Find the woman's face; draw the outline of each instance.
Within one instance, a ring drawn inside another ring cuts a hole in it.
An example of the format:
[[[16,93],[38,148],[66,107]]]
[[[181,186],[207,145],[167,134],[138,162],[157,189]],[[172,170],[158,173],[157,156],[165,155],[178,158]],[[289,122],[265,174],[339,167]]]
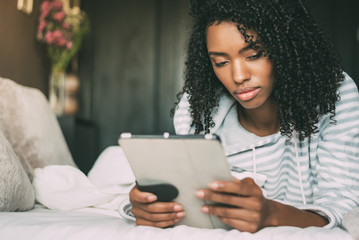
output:
[[[232,22],[216,22],[207,28],[207,47],[209,56],[215,73],[217,77],[236,100],[246,109],[255,109],[266,106],[273,90],[274,84],[273,64],[259,47],[256,51],[248,46],[243,36],[239,31],[236,24]],[[247,29],[247,34],[254,36],[253,42],[256,40],[256,33]]]

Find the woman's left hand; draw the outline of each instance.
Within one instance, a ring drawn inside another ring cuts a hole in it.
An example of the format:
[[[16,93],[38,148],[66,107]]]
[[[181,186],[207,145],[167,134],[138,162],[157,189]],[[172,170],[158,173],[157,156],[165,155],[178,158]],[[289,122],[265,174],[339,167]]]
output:
[[[230,206],[219,206],[207,205],[202,207],[202,211],[206,213],[215,215],[223,222],[241,231],[251,232],[255,232],[266,226],[266,222],[270,215],[270,207],[271,201],[267,199],[263,196],[261,188],[256,184],[252,178],[246,178],[242,180],[235,179],[233,182],[219,181],[212,182],[210,185],[210,189],[206,189],[197,191],[196,196],[201,199],[209,200],[218,203],[229,205]]]

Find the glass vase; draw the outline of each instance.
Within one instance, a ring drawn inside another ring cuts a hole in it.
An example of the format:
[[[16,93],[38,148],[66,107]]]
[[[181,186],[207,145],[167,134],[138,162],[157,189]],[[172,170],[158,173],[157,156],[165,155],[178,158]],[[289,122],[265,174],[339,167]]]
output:
[[[65,71],[51,71],[50,77],[49,88],[49,99],[50,105],[52,109],[56,114],[57,115],[62,115],[64,114],[65,104],[65,87],[66,75]]]

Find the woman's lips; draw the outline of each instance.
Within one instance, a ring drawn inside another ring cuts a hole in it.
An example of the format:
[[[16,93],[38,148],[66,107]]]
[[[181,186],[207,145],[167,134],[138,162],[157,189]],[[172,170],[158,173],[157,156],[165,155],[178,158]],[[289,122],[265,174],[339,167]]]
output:
[[[239,99],[243,101],[247,101],[251,100],[255,97],[256,97],[261,88],[258,87],[256,88],[241,88],[237,89],[234,93]]]

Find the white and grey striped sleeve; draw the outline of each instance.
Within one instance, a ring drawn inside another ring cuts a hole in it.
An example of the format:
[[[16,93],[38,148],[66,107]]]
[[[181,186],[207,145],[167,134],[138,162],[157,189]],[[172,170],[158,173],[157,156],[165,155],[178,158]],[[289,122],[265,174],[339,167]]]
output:
[[[346,74],[346,78],[339,89],[340,99],[336,105],[335,124],[331,124],[329,116],[326,116],[320,124],[320,129],[315,172],[316,174],[316,179],[314,187],[314,198],[313,205],[302,206],[302,208],[317,210],[328,217],[329,223],[326,227],[330,227],[341,226],[341,221],[344,215],[352,209],[359,206],[359,95],[356,85],[350,77]]]

